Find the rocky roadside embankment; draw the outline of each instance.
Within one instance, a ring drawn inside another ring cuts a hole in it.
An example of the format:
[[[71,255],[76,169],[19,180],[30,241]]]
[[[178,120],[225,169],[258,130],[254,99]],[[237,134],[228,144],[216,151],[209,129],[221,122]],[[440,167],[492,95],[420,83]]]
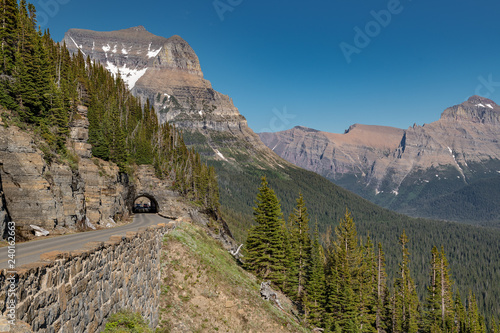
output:
[[[77,114],[71,122],[70,135],[67,144],[69,152],[66,157],[54,156],[45,149],[42,141],[36,139],[35,135],[14,125],[7,119],[0,119],[0,230],[4,231],[7,221],[15,221],[19,239],[33,237],[32,224],[41,227],[53,234],[62,234],[95,227],[104,227],[114,226],[113,222],[125,219],[130,213],[135,199],[143,195],[157,201],[158,212],[166,216],[182,216],[188,214],[188,208],[181,204],[182,200],[176,192],[172,191],[170,180],[161,180],[156,177],[152,166],[145,165],[136,167],[132,176],[121,173],[115,164],[91,157],[91,146],[88,142],[88,129],[87,108],[79,105]]]

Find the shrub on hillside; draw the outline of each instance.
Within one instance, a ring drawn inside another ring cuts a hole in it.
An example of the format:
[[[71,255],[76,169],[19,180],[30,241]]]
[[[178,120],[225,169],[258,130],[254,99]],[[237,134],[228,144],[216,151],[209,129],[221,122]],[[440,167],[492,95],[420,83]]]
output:
[[[105,327],[104,333],[123,333],[127,332],[142,333],[152,333],[153,331],[149,328],[146,320],[142,317],[140,313],[133,313],[130,311],[121,311],[112,315],[111,315]]]

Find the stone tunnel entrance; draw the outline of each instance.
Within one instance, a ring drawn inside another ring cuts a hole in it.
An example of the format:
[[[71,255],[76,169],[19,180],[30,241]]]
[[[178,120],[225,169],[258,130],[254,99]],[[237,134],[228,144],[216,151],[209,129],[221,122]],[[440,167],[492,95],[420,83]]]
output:
[[[159,211],[159,206],[157,201],[152,195],[146,194],[139,194],[135,199],[133,204],[132,211],[134,213],[158,213]]]

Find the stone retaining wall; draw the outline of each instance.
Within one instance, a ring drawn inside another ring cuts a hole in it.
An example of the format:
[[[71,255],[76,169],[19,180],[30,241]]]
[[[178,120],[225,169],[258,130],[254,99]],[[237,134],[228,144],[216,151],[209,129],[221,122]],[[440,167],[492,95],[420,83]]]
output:
[[[41,262],[26,265],[17,269],[17,297],[16,318],[30,324],[34,332],[54,332],[58,333],[83,332],[99,332],[104,329],[106,320],[109,315],[122,309],[128,309],[142,314],[150,323],[151,328],[158,324],[158,314],[160,290],[160,265],[161,243],[164,234],[176,224],[171,223],[141,229],[137,232],[129,232],[124,237],[114,236],[105,242],[92,242],[87,244],[83,250],[68,252],[51,252],[41,255]],[[6,314],[7,307],[6,290],[7,280],[6,270],[1,270],[0,277],[0,313]]]

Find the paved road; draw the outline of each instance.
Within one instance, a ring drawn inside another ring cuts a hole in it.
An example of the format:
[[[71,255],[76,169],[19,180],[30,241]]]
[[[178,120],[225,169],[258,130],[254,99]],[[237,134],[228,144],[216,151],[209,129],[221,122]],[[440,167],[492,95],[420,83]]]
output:
[[[96,241],[107,241],[111,235],[117,235],[123,236],[130,231],[136,231],[140,228],[161,223],[166,223],[171,221],[154,214],[136,214],[132,223],[119,227],[108,229],[92,231],[50,238],[23,243],[16,245],[16,267],[29,263],[39,261],[41,253],[53,251],[73,251],[83,248],[85,243]],[[0,269],[7,268],[7,262],[9,258],[7,257],[8,251],[7,247],[0,247]]]

